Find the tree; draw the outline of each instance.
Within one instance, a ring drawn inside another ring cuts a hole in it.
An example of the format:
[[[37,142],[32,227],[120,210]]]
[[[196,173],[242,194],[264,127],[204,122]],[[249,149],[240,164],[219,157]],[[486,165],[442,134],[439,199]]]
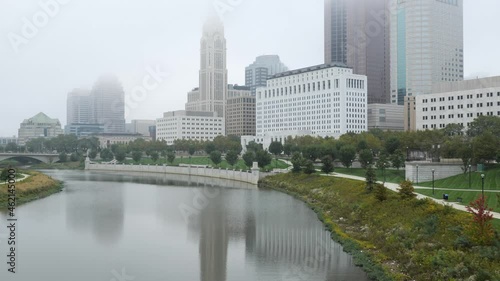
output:
[[[387,188],[382,184],[377,183],[376,185],[375,183],[375,187],[374,194],[376,199],[380,201],[383,201],[387,200],[388,196]]]
[[[94,159],[96,158],[98,153],[97,149],[91,149],[89,153],[89,157],[90,159]]]
[[[297,173],[298,173],[302,170],[302,166],[304,161],[304,159],[300,153],[298,152],[296,152],[292,155],[291,162],[293,166],[292,172]]]
[[[316,172],[315,168],[314,167],[313,161],[309,160],[306,160],[305,162],[304,169],[304,173],[307,174],[312,174]]]
[[[151,159],[154,161],[152,162],[157,162],[159,158],[159,153],[156,151],[154,151],[150,153]]]
[[[370,165],[368,164],[373,164],[373,155],[370,149],[363,149],[359,154],[359,160],[361,164],[361,166],[365,169]]]
[[[114,156],[110,149],[106,148],[107,149],[103,149],[100,154],[101,159],[108,162],[109,161],[113,160]]]
[[[72,153],[70,156],[70,160],[71,162],[75,162],[79,161],[79,154],[75,152],[76,153]]]
[[[195,154],[196,150],[196,148],[194,144],[190,144],[192,145],[189,145],[188,149],[188,153],[191,157],[192,156]]]
[[[247,147],[247,151],[251,151],[256,153],[257,151],[262,150],[263,150],[263,149],[262,145],[255,142],[256,141],[252,141],[248,143]]]
[[[468,135],[473,137],[480,136],[488,132],[492,133],[493,135],[498,136],[500,135],[500,117],[494,116],[478,116],[468,127],[468,132],[467,130]]]
[[[168,163],[173,164],[174,160],[175,160],[176,156],[174,152],[168,152],[167,155],[167,159]]]
[[[255,161],[255,153],[251,151],[247,151],[242,157],[244,161],[246,166],[250,168],[253,166],[253,162]]]
[[[304,157],[314,162],[317,159],[321,157],[321,147],[318,145],[314,145],[314,144],[312,145],[308,145],[304,147],[303,147],[302,151],[303,157]]]
[[[282,154],[283,150],[283,146],[281,142],[277,141],[275,141],[271,143],[269,147],[269,152],[273,154],[277,157],[278,155]]]
[[[396,150],[400,149],[401,144],[400,139],[394,136],[392,137],[391,137],[387,140],[385,145],[385,149],[387,152],[387,153],[391,155],[395,153]]]
[[[132,154],[132,158],[134,162],[139,163],[141,161],[142,157],[142,152],[140,151],[133,151]]]
[[[470,236],[471,240],[475,242],[480,245],[489,245],[493,242],[494,236],[494,230],[492,224],[493,214],[491,213],[492,209],[488,208],[485,197],[479,195],[479,198],[469,204],[466,208],[468,212],[472,214],[473,219],[469,227]]]
[[[231,150],[226,154],[225,158],[226,160],[230,165],[234,167],[234,166],[238,161],[238,153],[235,151]]]
[[[68,158],[66,153],[64,152],[63,152],[59,154],[59,162],[62,163],[63,163],[67,162]]]
[[[122,162],[126,159],[126,150],[124,149],[118,149],[115,154],[115,158],[117,161]]]
[[[258,163],[259,167],[263,168],[272,163],[272,158],[270,154],[267,151],[261,150],[256,153],[256,160]]]
[[[288,156],[289,157],[291,156],[292,152],[293,145],[290,143],[285,143],[284,147],[283,145],[283,150],[284,154]]]
[[[9,172],[8,173],[9,168],[6,168],[2,170],[0,174],[0,182],[2,182],[2,183],[7,181],[8,180]]]
[[[497,134],[496,136],[489,131],[485,131],[482,135],[475,137],[473,144],[474,149],[473,153],[474,157],[474,161],[477,163],[485,163],[496,159],[496,152],[500,144],[500,141]]]
[[[277,169],[278,161],[278,155],[282,154],[283,150],[283,146],[281,142],[275,141],[276,142],[272,142],[269,147],[269,152],[270,152],[275,155],[276,163],[276,167]]]
[[[371,165],[368,165],[368,167],[365,175],[366,181],[366,188],[368,192],[372,192],[377,181],[376,175],[375,171]]]
[[[381,170],[384,176],[384,184],[386,180],[385,175],[385,171],[388,167],[389,169],[389,163],[388,158],[386,153],[382,153],[379,157],[379,158],[376,163],[376,165],[377,169]]]
[[[333,160],[331,156],[328,155],[322,158],[322,172],[329,174],[334,171],[334,169]]]
[[[396,150],[392,156],[391,154],[391,160],[392,166],[398,170],[405,165],[405,155],[400,151],[402,150]]]
[[[414,192],[414,190],[413,183],[410,181],[403,181],[402,183],[401,181],[400,187],[398,190],[401,198],[404,200],[408,199],[412,199],[416,197],[417,196]]]
[[[352,165],[353,160],[354,160],[356,155],[356,151],[354,147],[350,145],[344,145],[340,150],[340,160],[343,165],[347,168],[350,168]]]
[[[212,151],[210,154],[210,158],[213,163],[217,166],[218,165],[222,162],[222,156],[220,151]]]
[[[213,142],[210,142],[206,143],[206,144],[204,149],[207,154],[208,155],[209,155],[214,151],[216,150],[215,144]]]
[[[10,142],[12,143],[8,143],[5,147],[5,151],[8,152],[18,152],[18,145],[16,143]]]

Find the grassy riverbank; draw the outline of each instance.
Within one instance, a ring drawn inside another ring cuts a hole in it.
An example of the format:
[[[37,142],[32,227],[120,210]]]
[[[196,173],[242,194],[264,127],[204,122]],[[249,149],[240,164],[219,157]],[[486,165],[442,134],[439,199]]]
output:
[[[22,172],[31,176],[21,182],[15,183],[16,193],[16,204],[18,205],[22,204],[39,199],[49,196],[62,190],[63,186],[62,182],[55,180],[50,177],[39,172]],[[8,188],[6,184],[2,184],[0,187],[0,208],[5,210],[8,206]]]
[[[402,201],[397,193],[389,192],[388,200],[381,202],[377,201],[372,194],[368,194],[364,188],[364,182],[315,175],[291,174],[284,174],[264,178],[259,187],[277,189],[295,196],[308,204],[317,212],[319,217],[333,233],[333,238],[343,244],[345,250],[353,255],[356,264],[363,266],[370,276],[376,280],[500,280],[500,243],[497,238],[494,246],[477,246],[472,244],[464,232],[471,219],[469,214],[436,204],[430,200],[418,200]]]

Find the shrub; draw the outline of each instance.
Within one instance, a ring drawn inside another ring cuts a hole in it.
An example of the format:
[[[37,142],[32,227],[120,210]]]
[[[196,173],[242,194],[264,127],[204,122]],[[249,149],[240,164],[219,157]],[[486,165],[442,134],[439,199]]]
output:
[[[304,160],[300,153],[299,152],[295,152],[292,157],[291,160],[291,162],[293,166],[292,172],[297,173],[299,173],[302,169],[302,165],[304,161]]]
[[[410,181],[403,181],[402,183],[401,181],[400,187],[398,190],[400,195],[403,200],[412,199],[416,197],[417,196],[414,192],[414,190],[413,183]]]
[[[375,193],[375,198],[380,201],[383,201],[387,200],[388,196],[387,188],[382,184],[376,184],[375,186],[375,190],[374,195]]]
[[[331,156],[328,155],[322,158],[322,162],[323,166],[322,167],[322,171],[327,174],[328,174],[334,171],[333,160]]]
[[[491,213],[492,209],[488,208],[485,197],[481,196],[478,199],[470,203],[470,205],[466,207],[467,211],[473,215],[473,219],[469,226],[470,237],[472,241],[480,245],[488,245],[492,243],[494,238],[494,230],[492,224],[493,214]]]
[[[312,174],[316,172],[316,171],[314,167],[313,162],[310,160],[306,160],[304,167],[304,173],[307,174]]]
[[[375,172],[371,165],[369,165],[367,170],[366,173],[366,188],[368,192],[372,192],[377,181]]]

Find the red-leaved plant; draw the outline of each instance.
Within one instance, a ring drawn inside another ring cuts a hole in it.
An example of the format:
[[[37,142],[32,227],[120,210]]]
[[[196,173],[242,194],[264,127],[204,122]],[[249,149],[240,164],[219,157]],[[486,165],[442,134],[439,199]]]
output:
[[[472,202],[466,207],[467,211],[473,215],[473,220],[469,226],[471,240],[475,242],[480,245],[487,245],[491,244],[494,238],[494,230],[492,225],[493,215],[491,212],[493,210],[487,206],[485,197],[481,196],[478,199]]]

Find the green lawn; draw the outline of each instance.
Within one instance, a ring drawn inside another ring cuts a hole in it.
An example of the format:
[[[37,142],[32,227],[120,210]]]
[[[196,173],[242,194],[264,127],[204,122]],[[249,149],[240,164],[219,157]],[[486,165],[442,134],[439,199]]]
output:
[[[180,157],[175,159],[172,165],[177,166],[175,165],[184,164],[201,165],[216,166],[212,162],[208,157],[192,157],[191,159],[188,157]],[[151,158],[143,158],[139,164],[146,165],[153,165],[160,164],[158,165],[168,164],[165,158],[160,158],[157,162],[153,162]],[[236,169],[241,169],[246,170],[249,168],[245,164],[243,160],[240,159],[234,167]],[[280,169],[284,169],[289,168],[287,164],[279,160],[278,159],[277,168]],[[217,166],[224,169],[229,168],[233,168],[226,162],[228,161],[223,160],[222,163]],[[273,158],[272,163],[264,168],[268,170],[276,168],[276,160]],[[137,164],[132,160],[125,160],[124,162],[127,164]]]
[[[385,170],[385,172],[386,182],[395,183],[399,183],[405,180],[405,170]],[[366,171],[365,169],[355,168],[335,168],[335,173],[345,174],[354,176],[365,177]],[[376,170],[377,180],[382,181],[384,181],[384,177],[382,171],[380,170]]]
[[[442,199],[444,194],[449,194],[449,202],[457,202],[457,198],[460,197],[463,199],[462,202],[463,205],[467,205],[481,196],[481,192],[456,191],[435,190],[435,195],[432,195],[432,190],[428,190],[416,189],[415,191],[418,193],[438,199]],[[496,212],[500,212],[500,193],[485,192],[485,196],[487,201],[488,206]]]
[[[438,180],[435,181],[435,187],[447,188],[454,189],[469,189],[469,173],[463,174],[444,179]],[[485,171],[485,180],[484,189],[496,190],[500,190],[500,167],[494,167],[496,168],[491,168]],[[473,172],[471,174],[471,189],[480,190],[482,185],[481,180],[481,173]],[[432,182],[428,182],[424,183],[420,183],[417,185],[427,187],[432,187]]]

